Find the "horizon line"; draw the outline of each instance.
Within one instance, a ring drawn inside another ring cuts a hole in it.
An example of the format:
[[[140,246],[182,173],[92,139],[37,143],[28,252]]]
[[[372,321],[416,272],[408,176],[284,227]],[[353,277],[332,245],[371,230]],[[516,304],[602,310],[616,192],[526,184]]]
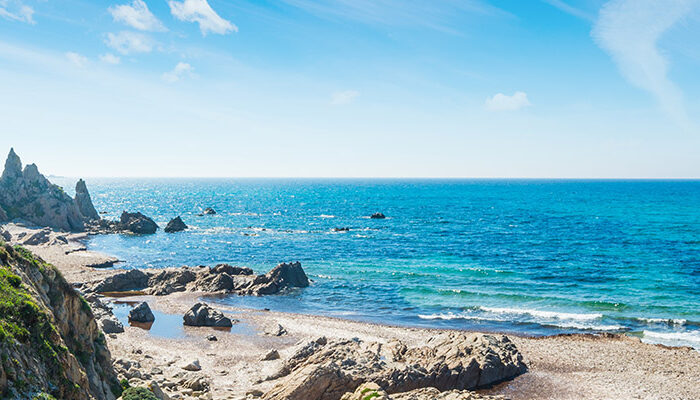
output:
[[[190,179],[321,179],[344,180],[355,180],[359,179],[370,180],[416,180],[420,179],[427,180],[547,180],[616,181],[624,180],[631,181],[700,181],[700,177],[467,177],[451,177],[429,176],[424,177],[418,176],[405,176],[401,177],[397,176],[375,177],[362,176],[346,177],[322,176],[300,176],[296,177],[284,176],[78,176],[52,175],[48,174],[46,178],[79,179]]]

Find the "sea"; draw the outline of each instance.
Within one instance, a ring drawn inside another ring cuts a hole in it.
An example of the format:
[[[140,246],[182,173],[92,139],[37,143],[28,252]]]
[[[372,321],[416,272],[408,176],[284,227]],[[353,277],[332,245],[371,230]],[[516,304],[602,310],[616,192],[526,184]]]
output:
[[[142,179],[96,178],[86,179],[95,206],[104,217],[116,219],[123,210],[143,212],[163,227],[172,217],[181,216],[190,229],[171,235],[160,230],[154,235],[98,235],[90,238],[88,248],[112,254],[124,261],[116,268],[135,268],[230,264],[250,267],[262,274],[281,262],[300,261],[312,282],[310,287],[264,297],[233,296],[209,300],[235,306],[328,316],[394,325],[539,335],[588,332],[627,333],[647,342],[700,348],[700,181],[619,180],[258,179]],[[75,179],[53,178],[70,193]],[[218,214],[199,216],[205,207],[212,207]],[[368,218],[377,211],[386,215],[385,219]]]

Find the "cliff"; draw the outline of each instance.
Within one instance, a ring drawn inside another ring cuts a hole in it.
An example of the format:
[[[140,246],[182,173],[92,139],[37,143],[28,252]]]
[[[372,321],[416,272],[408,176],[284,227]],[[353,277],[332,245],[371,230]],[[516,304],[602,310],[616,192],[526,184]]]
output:
[[[105,342],[105,337],[97,325],[90,307],[53,266],[34,256],[27,250],[0,242],[0,398],[17,399],[41,398],[72,399],[79,400],[86,399],[113,400],[122,392],[111,364],[111,356]]]
[[[26,165],[23,170],[19,156],[11,149],[8,155],[3,173],[0,179],[0,222],[20,218],[40,226],[45,226],[64,231],[83,231],[85,227],[85,222],[98,218],[85,184],[82,180],[77,183],[75,200],[66,194],[62,188],[52,183],[40,173],[35,164]]]

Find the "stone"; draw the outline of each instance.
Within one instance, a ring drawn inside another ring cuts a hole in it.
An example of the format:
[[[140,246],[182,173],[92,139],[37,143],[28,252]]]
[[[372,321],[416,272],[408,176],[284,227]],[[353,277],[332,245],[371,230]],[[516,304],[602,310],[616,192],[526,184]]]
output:
[[[209,335],[205,338],[209,341],[216,341],[219,339],[214,335]]]
[[[109,277],[98,283],[93,288],[94,291],[99,293],[110,292],[116,292],[136,290],[140,290],[146,288],[149,283],[149,275],[138,269],[132,269]]]
[[[353,393],[362,382],[374,382],[389,394],[406,392],[417,389],[431,387],[440,391],[465,390],[488,386],[524,373],[527,368],[514,344],[506,336],[475,333],[449,332],[435,336],[428,341],[426,346],[411,348],[397,340],[387,343],[367,342],[360,340],[330,340],[320,338],[301,347],[287,360],[279,371],[267,380],[279,380],[263,397],[268,400],[299,400],[303,399],[338,400],[346,393]]]
[[[384,219],[387,217],[382,213],[378,212],[373,214],[369,217],[372,219]]]
[[[199,371],[201,370],[201,366],[200,365],[199,360],[195,360],[183,366],[182,369],[186,370],[187,371]]]
[[[86,219],[91,220],[96,220],[100,219],[99,215],[96,210],[93,204],[85,182],[83,179],[79,179],[79,180],[76,184],[75,192],[75,196],[74,200],[80,212]]]
[[[138,322],[145,323],[152,322],[156,319],[150,308],[146,302],[142,302],[131,310],[129,314],[129,320],[134,322]]]
[[[282,263],[266,274],[257,276],[250,287],[244,290],[244,294],[249,294],[260,295],[277,293],[284,289],[296,287],[304,288],[309,286],[309,280],[298,261],[293,263]]]
[[[232,266],[228,264],[219,264],[214,267],[210,269],[210,273],[218,274],[225,273],[231,276],[242,275],[253,275],[254,273],[252,269],[247,267]]]
[[[278,324],[273,324],[269,326],[268,326],[264,329],[264,333],[265,335],[274,336],[282,336],[287,334],[286,330],[282,325]]]
[[[165,233],[170,233],[179,232],[188,229],[188,227],[183,221],[180,216],[177,216],[168,222],[168,223],[164,229]]]
[[[150,218],[139,212],[131,213],[124,211],[121,215],[119,225],[122,230],[137,234],[153,234],[158,230],[158,225]]]
[[[108,318],[110,317],[106,317],[100,320],[100,326],[105,334],[123,333],[124,329],[123,325],[114,317]]]
[[[208,380],[203,376],[193,376],[195,377],[186,378],[179,383],[184,387],[192,390],[196,392],[205,392],[209,390],[210,384]]]
[[[213,215],[218,213],[212,208],[208,207],[204,209],[203,212],[204,215]]]
[[[270,350],[266,355],[261,358],[261,361],[267,361],[276,360],[280,358],[280,355],[278,351],[276,350]]]
[[[203,303],[197,303],[189,310],[185,314],[183,318],[184,322],[184,325],[193,326],[232,327],[232,320],[226,317],[220,312]]]
[[[380,386],[375,383],[369,382],[371,383],[365,383],[359,386],[354,392],[350,392],[346,393],[342,396],[341,400],[363,400],[367,399],[378,400],[392,400],[388,395]]]
[[[160,400],[170,400],[170,397],[165,393],[163,391],[160,387],[157,382],[153,380],[149,383],[148,388],[155,396],[157,398]]]
[[[332,229],[334,230],[332,231],[337,232],[345,232],[350,231],[350,228],[346,227],[336,227]]]

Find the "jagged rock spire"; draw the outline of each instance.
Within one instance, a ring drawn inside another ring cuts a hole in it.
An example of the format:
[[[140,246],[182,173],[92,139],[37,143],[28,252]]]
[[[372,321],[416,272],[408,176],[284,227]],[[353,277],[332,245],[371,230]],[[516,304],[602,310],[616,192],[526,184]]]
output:
[[[0,178],[3,182],[16,179],[22,176],[22,167],[21,160],[15,152],[13,148],[11,148],[5,163],[5,168],[3,172],[2,177]]]
[[[93,204],[85,182],[83,179],[80,179],[76,185],[75,203],[83,216],[90,220],[95,220],[100,218]]]

